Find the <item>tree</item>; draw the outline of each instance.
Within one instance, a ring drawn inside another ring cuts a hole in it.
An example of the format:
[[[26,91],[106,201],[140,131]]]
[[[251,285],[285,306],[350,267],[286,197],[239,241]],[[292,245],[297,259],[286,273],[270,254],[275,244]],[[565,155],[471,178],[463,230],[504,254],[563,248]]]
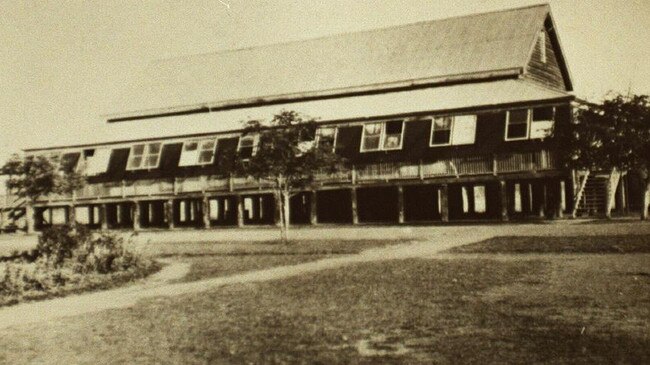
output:
[[[251,137],[257,144],[249,150],[241,149],[236,156],[235,163],[231,164],[236,173],[256,178],[269,183],[274,191],[274,196],[281,204],[280,215],[281,239],[285,242],[288,238],[290,207],[290,198],[312,184],[316,173],[333,173],[340,169],[343,162],[333,151],[333,141],[323,139],[319,143],[315,143],[315,139],[317,127],[315,120],[307,119],[293,111],[282,111],[267,123],[255,120],[246,123],[243,135]]]
[[[50,158],[41,155],[21,157],[15,153],[0,169],[0,174],[7,176],[6,186],[8,191],[19,197],[27,199],[29,204],[31,204],[40,198],[52,194],[56,194],[69,195],[74,191],[81,188],[85,185],[85,180],[84,176],[74,171],[73,167],[56,157]]]
[[[648,219],[648,207],[650,203],[650,102],[647,95],[634,95],[628,96],[616,95],[599,104],[587,104],[578,109],[575,122],[558,131],[559,146],[567,166],[578,169],[593,170],[607,170],[615,168],[621,171],[634,171],[642,178],[645,189],[641,198],[642,206],[641,219]]]

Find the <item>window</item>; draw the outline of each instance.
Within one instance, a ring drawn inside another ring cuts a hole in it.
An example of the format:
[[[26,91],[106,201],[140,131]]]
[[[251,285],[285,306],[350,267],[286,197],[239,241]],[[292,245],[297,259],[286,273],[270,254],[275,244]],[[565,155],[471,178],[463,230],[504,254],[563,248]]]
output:
[[[369,124],[365,124],[363,130],[362,144],[361,149],[363,151],[374,151],[379,150],[380,146],[381,136],[382,123],[371,123]]]
[[[321,148],[334,150],[336,145],[337,127],[322,127],[317,129],[316,134],[316,141],[317,145]]]
[[[404,128],[403,121],[400,120],[394,121],[370,123],[365,124],[363,128],[362,137],[361,151],[364,152],[384,150],[402,149],[403,133]]]
[[[518,110],[513,110],[508,112],[507,115],[506,140],[514,140],[527,139],[528,135],[528,109],[520,109]]]
[[[384,150],[396,149],[400,149],[402,144],[403,128],[403,121],[389,121],[384,124],[385,133],[383,147]]]
[[[530,139],[542,139],[551,136],[553,131],[555,110],[554,107],[537,107],[539,108],[511,110],[507,112],[506,123],[506,141]]]
[[[238,147],[238,152],[242,158],[249,158],[255,155],[258,139],[257,135],[248,134],[240,137]]]
[[[475,140],[476,130],[476,123],[477,117],[474,115],[463,115],[461,116],[455,116],[453,120],[452,137],[451,143],[454,145],[459,145],[474,144]]]
[[[533,108],[532,113],[531,129],[530,138],[533,139],[539,138],[541,139],[549,137],[552,135],[554,126],[554,117],[555,111],[553,107],[542,107],[538,108]]]
[[[475,143],[476,125],[477,116],[473,115],[459,115],[457,116],[451,116],[435,117],[432,122],[430,141],[430,146],[462,145],[471,144]]]
[[[95,149],[92,155],[86,156],[86,163],[85,174],[88,176],[93,176],[101,174],[107,172],[112,149]]]
[[[432,122],[432,129],[430,143],[432,145],[450,145],[451,141],[452,117],[435,117]]]
[[[206,139],[187,141],[183,144],[183,148],[179,162],[179,166],[205,165],[210,164],[214,161],[216,142],[217,141],[213,138]]]
[[[127,166],[127,170],[148,169],[157,168],[159,164],[162,144],[159,142],[156,143],[138,144],[131,147],[131,149]]]

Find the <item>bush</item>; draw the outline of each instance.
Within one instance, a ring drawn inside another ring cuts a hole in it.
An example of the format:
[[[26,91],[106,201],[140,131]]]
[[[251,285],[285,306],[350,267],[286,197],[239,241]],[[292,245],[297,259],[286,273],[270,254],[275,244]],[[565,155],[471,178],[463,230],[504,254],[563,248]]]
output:
[[[57,226],[44,231],[39,238],[36,254],[25,254],[16,256],[14,261],[0,264],[0,305],[6,305],[29,299],[38,299],[86,290],[111,287],[117,284],[144,277],[158,270],[160,266],[155,262],[144,258],[128,249],[123,239],[113,234],[104,233],[94,236],[84,227],[78,226]]]
[[[40,257],[44,257],[52,266],[57,267],[61,266],[65,260],[71,258],[75,250],[80,246],[87,243],[91,238],[90,232],[86,227],[79,225],[63,225],[46,228],[39,237],[38,241],[37,250]]]
[[[96,238],[85,242],[74,252],[75,258],[74,271],[80,273],[96,272],[102,274],[126,270],[139,264],[139,257],[124,247],[123,239],[112,234],[104,233]]]

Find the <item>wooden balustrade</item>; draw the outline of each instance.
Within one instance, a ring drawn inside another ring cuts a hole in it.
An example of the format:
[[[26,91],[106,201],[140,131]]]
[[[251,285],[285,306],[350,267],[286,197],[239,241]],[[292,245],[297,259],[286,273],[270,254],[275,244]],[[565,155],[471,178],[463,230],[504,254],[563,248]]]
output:
[[[555,156],[547,150],[537,151],[538,152],[471,156],[467,157],[456,157],[430,162],[407,163],[399,162],[386,162],[353,167],[332,173],[322,172],[315,174],[315,180],[322,185],[341,183],[353,184],[380,181],[472,176],[550,170],[559,168]],[[167,196],[172,194],[206,192],[219,192],[272,187],[271,181],[249,177],[234,177],[228,178],[212,176],[201,176],[203,177],[179,178],[171,180],[151,180],[130,182],[99,184],[89,184],[75,193],[76,199],[90,199],[147,196]],[[71,196],[50,196],[47,200],[70,200]]]

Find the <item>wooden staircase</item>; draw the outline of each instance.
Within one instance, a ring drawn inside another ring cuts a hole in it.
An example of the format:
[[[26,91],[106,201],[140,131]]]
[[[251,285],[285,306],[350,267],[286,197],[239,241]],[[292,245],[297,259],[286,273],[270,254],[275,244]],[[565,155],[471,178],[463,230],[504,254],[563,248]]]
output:
[[[621,174],[618,170],[614,169],[609,172],[591,172],[587,171],[582,174],[579,185],[576,191],[572,215],[575,217],[598,216],[609,216],[615,200],[615,193],[621,180]]]

